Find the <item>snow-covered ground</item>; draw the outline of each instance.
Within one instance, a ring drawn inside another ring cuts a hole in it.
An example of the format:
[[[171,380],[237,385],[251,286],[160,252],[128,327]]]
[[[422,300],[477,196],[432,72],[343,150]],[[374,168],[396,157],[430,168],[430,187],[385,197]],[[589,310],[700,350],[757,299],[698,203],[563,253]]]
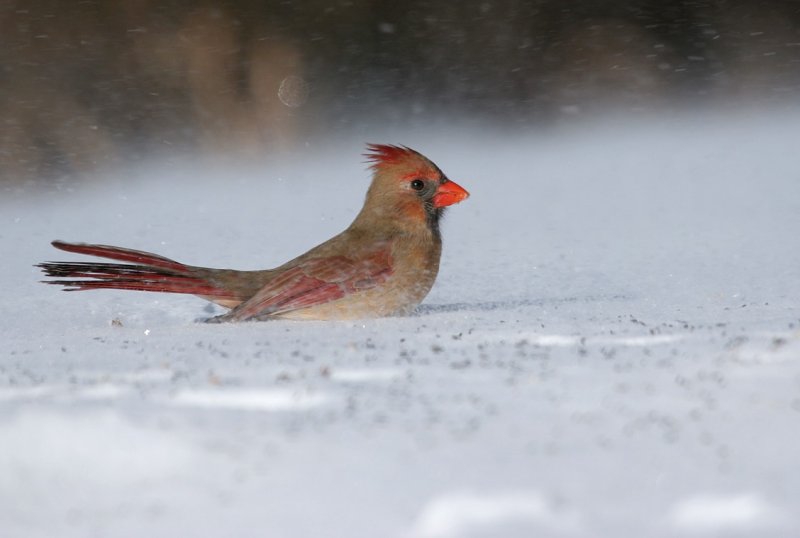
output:
[[[800,522],[800,208],[799,113],[740,112],[704,117],[652,118],[629,124],[609,120],[527,135],[463,129],[373,134],[368,141],[407,144],[428,155],[473,196],[450,211],[444,225],[445,250],[439,280],[416,316],[354,323],[284,322],[212,325],[195,322],[214,313],[200,298],[106,291],[67,294],[40,284],[35,262],[77,258],[50,248],[50,239],[111,243],[156,252],[192,264],[250,269],[277,265],[345,227],[360,206],[368,181],[360,139],[310,143],[303,155],[239,166],[167,159],[90,182],[38,189],[3,187],[0,201],[3,293],[0,350],[0,537],[419,537],[565,537],[799,536]]]

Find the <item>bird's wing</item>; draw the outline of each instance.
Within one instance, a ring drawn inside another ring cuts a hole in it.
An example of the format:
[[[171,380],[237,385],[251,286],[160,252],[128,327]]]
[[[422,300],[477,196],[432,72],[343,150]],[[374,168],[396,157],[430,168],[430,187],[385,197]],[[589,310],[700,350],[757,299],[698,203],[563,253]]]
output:
[[[257,319],[326,303],[339,299],[351,294],[373,288],[386,281],[393,271],[391,261],[391,243],[385,243],[379,247],[362,255],[352,257],[340,256],[309,258],[283,271],[247,300],[231,311],[219,318],[226,321],[239,321]]]

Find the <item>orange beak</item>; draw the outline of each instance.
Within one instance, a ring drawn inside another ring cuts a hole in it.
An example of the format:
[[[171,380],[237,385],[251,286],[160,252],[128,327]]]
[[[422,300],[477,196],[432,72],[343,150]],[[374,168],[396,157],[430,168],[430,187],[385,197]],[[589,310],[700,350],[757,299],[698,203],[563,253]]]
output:
[[[447,182],[440,184],[437,191],[432,200],[434,207],[441,208],[455,204],[467,198],[469,194],[467,191],[456,183],[448,180]]]

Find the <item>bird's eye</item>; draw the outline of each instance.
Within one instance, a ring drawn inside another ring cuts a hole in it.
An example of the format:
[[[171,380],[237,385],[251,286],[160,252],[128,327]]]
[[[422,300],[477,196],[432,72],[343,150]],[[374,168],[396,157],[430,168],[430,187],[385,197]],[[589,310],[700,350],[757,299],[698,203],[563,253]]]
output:
[[[417,191],[419,191],[423,189],[425,185],[425,183],[420,179],[414,179],[410,184],[411,188]]]

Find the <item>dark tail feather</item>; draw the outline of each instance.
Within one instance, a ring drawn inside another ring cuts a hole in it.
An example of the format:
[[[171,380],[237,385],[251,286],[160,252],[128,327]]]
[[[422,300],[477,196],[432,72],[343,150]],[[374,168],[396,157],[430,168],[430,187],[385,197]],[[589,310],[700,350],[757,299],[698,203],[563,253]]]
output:
[[[185,272],[188,268],[188,266],[167,258],[147,252],[113,246],[81,243],[70,243],[57,240],[51,243],[54,247],[64,251],[134,263],[180,272]]]
[[[125,261],[139,262],[135,264],[65,262],[47,262],[38,264],[47,277],[62,279],[42,281],[45,283],[65,286],[65,291],[74,291],[96,289],[114,289],[182,293],[218,298],[234,298],[237,293],[212,283],[207,275],[208,271],[203,271],[160,256],[140,251],[103,245],[77,244],[54,241],[53,246],[66,251],[110,258]]]

